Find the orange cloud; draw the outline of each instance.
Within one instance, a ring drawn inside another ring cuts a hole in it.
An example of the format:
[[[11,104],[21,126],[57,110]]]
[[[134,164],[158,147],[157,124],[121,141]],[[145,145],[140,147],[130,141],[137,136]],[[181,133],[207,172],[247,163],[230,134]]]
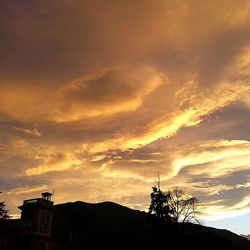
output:
[[[82,163],[80,160],[73,156],[68,153],[58,153],[54,154],[51,154],[47,159],[43,159],[43,164],[36,167],[28,168],[25,170],[25,174],[28,176],[32,176],[45,174],[49,172],[56,171],[63,171],[69,169]]]
[[[180,152],[174,155],[176,159],[172,162],[173,167],[173,171],[169,176],[175,176],[179,174],[181,170],[186,169],[191,176],[201,175],[206,176],[212,178],[220,177],[226,175],[242,170],[249,170],[250,168],[248,163],[250,158],[250,141],[240,141],[236,140],[230,141],[222,140],[220,141],[213,141],[200,143],[196,143],[193,145],[189,145],[186,153],[184,148],[184,152]]]
[[[48,186],[46,185],[40,185],[42,186],[30,187],[25,187],[17,188],[8,192],[7,191],[7,195],[12,195],[29,194],[33,193],[42,192],[48,190]]]
[[[160,139],[173,136],[182,128],[198,125],[205,117],[214,112],[225,107],[235,101],[239,100],[241,94],[250,90],[250,87],[245,85],[237,85],[237,87],[232,86],[229,84],[222,84],[213,92],[207,93],[194,89],[193,90],[193,85],[186,85],[192,89],[187,89],[184,87],[185,91],[182,90],[177,92],[177,97],[181,99],[180,108],[175,112],[169,114],[157,120],[155,120],[150,124],[148,124],[137,134],[118,135],[117,138],[98,143],[90,144],[89,147],[90,152],[102,152],[108,150],[120,150],[135,149],[142,147]],[[185,102],[186,107],[182,110],[183,102]]]
[[[42,136],[42,133],[35,128],[31,129],[24,128],[14,127],[16,126],[12,127],[17,131],[19,131],[23,133],[31,136],[35,136],[39,137]]]
[[[12,88],[0,87],[0,112],[5,116],[24,121],[32,121],[47,122],[45,121],[67,122],[92,117],[113,115],[120,112],[125,112],[134,111],[143,104],[144,98],[150,94],[164,83],[163,74],[152,68],[146,67],[138,67],[135,69],[130,69],[127,67],[118,67],[111,69],[104,69],[91,73],[73,81],[57,89],[55,93],[51,93],[49,89],[34,88],[29,86],[25,88]],[[39,135],[34,131],[21,129],[23,133]],[[20,127],[18,130],[21,131]]]
[[[143,99],[163,83],[162,74],[151,68],[143,68],[129,69],[125,66],[120,68],[110,69],[106,69],[84,76],[83,77],[73,81],[60,89],[58,92],[59,99],[58,104],[59,113],[56,120],[61,121],[66,121],[82,119],[85,117],[91,117],[112,115],[116,113],[133,111],[142,105]]]

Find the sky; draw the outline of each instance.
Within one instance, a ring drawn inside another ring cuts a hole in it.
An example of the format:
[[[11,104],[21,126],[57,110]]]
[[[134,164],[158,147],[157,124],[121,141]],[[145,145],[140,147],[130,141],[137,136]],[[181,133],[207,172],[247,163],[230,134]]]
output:
[[[195,0],[177,1],[167,0],[52,0],[0,0],[0,7],[0,180],[1,200],[5,200],[7,207],[14,216],[19,213],[17,207],[25,199],[37,197],[44,191],[53,191],[55,203],[79,200],[90,202],[113,201],[135,209],[148,210],[151,189],[159,171],[162,190],[177,185],[206,205],[206,221],[217,222],[216,226],[229,228],[227,221],[242,219],[233,230],[239,233],[250,233],[250,228],[246,229],[246,220],[249,226],[250,196],[250,37],[250,1],[238,0],[203,1]]]

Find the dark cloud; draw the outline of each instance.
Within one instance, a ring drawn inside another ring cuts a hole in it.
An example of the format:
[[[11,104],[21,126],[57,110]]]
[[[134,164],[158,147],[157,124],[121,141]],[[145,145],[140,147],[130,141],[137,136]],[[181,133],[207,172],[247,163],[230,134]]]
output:
[[[143,98],[155,90],[158,86],[162,84],[162,80],[159,73],[152,69],[142,68],[133,69],[119,68],[117,69],[111,69],[103,70],[91,75],[85,76],[74,81],[59,90],[59,102],[62,106],[58,109],[61,109],[61,116],[68,112],[73,114],[73,119],[86,116],[104,116],[106,115],[124,111],[134,111],[142,104]]]
[[[222,80],[228,67],[234,62],[239,54],[242,53],[244,48],[249,45],[250,39],[250,33],[248,28],[247,30],[247,24],[241,25],[243,26],[227,29],[225,26],[225,30],[219,30],[217,34],[214,35],[213,40],[209,44],[199,60],[198,73],[198,78],[200,83],[206,86],[211,86]]]

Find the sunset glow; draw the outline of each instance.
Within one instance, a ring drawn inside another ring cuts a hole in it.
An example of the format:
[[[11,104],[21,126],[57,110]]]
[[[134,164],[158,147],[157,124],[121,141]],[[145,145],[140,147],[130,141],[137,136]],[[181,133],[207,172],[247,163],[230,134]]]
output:
[[[159,171],[161,175],[163,189],[172,186],[180,186],[206,204],[206,219],[211,220],[246,215],[250,210],[250,30],[250,1],[222,1],[114,0],[100,1],[96,0],[14,1],[0,2],[0,26],[3,34],[0,40],[1,55],[0,66],[0,184],[1,195],[12,215],[18,213],[17,207],[24,199],[38,196],[41,191],[55,191],[54,198],[56,203],[77,200],[89,202],[112,201],[138,209],[147,210],[149,203],[149,194]]]

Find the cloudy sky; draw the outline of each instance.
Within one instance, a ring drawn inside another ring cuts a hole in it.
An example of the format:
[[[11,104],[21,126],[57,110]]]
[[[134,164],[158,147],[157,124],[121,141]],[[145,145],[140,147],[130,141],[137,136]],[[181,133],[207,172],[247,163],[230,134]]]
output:
[[[5,201],[12,214],[18,214],[17,206],[25,199],[37,197],[43,191],[53,191],[55,203],[78,200],[97,202],[109,200],[137,209],[147,209],[152,186],[159,171],[163,187],[180,186],[207,205],[207,219],[215,220],[239,216],[247,217],[250,207],[250,38],[250,2],[242,0],[198,1],[146,0],[52,0],[1,0],[0,6],[0,181],[1,199]],[[234,231],[243,232],[244,223],[240,223]]]

